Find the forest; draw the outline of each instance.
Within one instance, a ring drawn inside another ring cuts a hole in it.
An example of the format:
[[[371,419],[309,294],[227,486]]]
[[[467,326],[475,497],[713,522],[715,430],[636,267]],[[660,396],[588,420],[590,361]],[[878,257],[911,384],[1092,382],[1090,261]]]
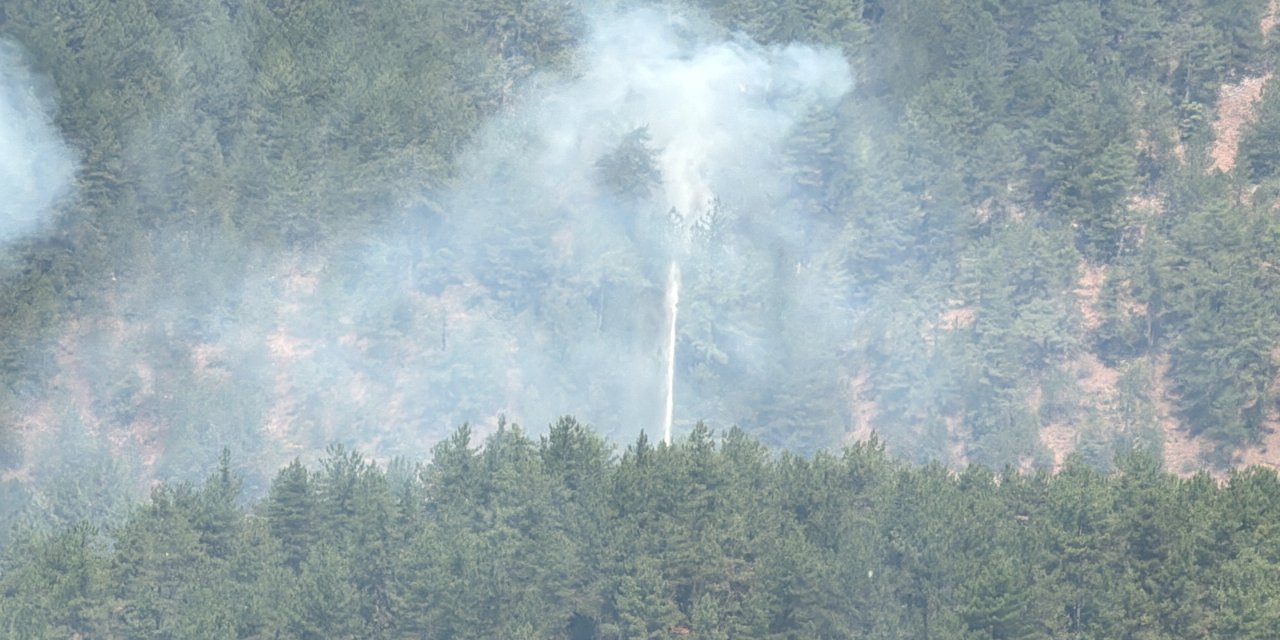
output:
[[[5,624],[20,636],[236,635],[362,636],[450,628],[459,636],[545,637],[570,624],[579,637],[631,637],[686,628],[711,637],[976,636],[1080,636],[1245,635],[1268,626],[1270,547],[1239,542],[1265,533],[1271,475],[1245,466],[1280,461],[1280,221],[1280,90],[1275,79],[1277,9],[1264,0],[907,0],[696,0],[575,2],[571,0],[6,0],[0,3],[0,485],[0,546],[25,544],[3,572]],[[612,446],[638,442],[617,461],[600,452],[590,472],[544,460],[560,415],[574,415]],[[295,606],[230,613],[231,594],[287,590]],[[222,598],[183,632],[155,628],[184,603]],[[674,446],[660,447],[665,358],[671,361]],[[292,491],[303,506],[290,506],[315,534],[281,525],[281,492]],[[347,603],[325,632],[306,631],[322,601]],[[454,569],[485,576],[474,594],[441,587]],[[703,481],[740,493],[672,497]],[[455,439],[463,423],[488,444],[476,451]],[[498,573],[495,548],[515,562],[529,575]],[[956,548],[990,561],[949,569]],[[645,455],[689,483],[643,472]],[[743,505],[760,498],[773,511],[757,524]],[[429,591],[437,611],[401,606]],[[679,264],[678,324],[669,276]],[[712,453],[708,430],[732,435]],[[598,484],[577,494],[570,472]],[[574,568],[601,561],[598,577]]]
[[[265,497],[246,507],[228,455],[202,484],[162,484],[118,526],[104,532],[85,524],[23,538],[6,554],[0,579],[0,629],[11,638],[501,638],[632,639],[1055,638],[1272,638],[1280,624],[1280,483],[1274,470],[1233,471],[1222,485],[1203,473],[1184,479],[1160,470],[1160,461],[1143,452],[1122,457],[1106,475],[1073,455],[1058,474],[972,466],[961,472],[896,461],[874,440],[808,457],[771,450],[736,428],[718,438],[702,424],[668,446],[639,437],[619,455],[599,434],[571,419],[561,419],[537,440],[506,424],[477,444],[465,426],[437,445],[425,466],[395,459],[384,467],[341,447],[331,448],[314,468],[295,462],[279,471]]]

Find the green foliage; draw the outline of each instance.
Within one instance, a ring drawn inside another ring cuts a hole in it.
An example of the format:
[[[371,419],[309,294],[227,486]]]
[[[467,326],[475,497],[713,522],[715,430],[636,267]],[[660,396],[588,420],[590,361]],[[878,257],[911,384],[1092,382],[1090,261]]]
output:
[[[647,127],[640,127],[625,135],[614,150],[599,159],[596,164],[601,174],[601,182],[612,191],[614,195],[625,201],[644,202],[655,188],[661,184],[661,177],[654,158],[655,150],[650,147],[650,138]]]
[[[641,436],[619,454],[590,428],[564,417],[537,439],[504,422],[480,444],[467,426],[437,441],[429,464],[387,470],[349,448],[331,447],[314,467],[273,462],[288,447],[258,432],[270,411],[267,349],[246,343],[239,317],[282,321],[271,301],[286,285],[253,282],[266,254],[311,251],[338,273],[407,263],[370,276],[382,289],[327,275],[296,330],[339,335],[312,360],[278,372],[301,387],[336,389],[358,375],[373,388],[470,388],[472,392],[403,394],[395,401],[415,427],[492,413],[477,400],[504,383],[508,342],[562,340],[586,317],[602,332],[633,332],[653,286],[623,246],[573,271],[544,240],[557,230],[555,217],[520,219],[479,256],[456,256],[430,224],[411,220],[405,240],[383,240],[378,229],[403,223],[402,201],[430,201],[447,188],[461,151],[486,116],[515,107],[521,83],[571,61],[582,18],[570,4],[549,2],[9,1],[0,15],[0,35],[20,42],[59,94],[56,124],[81,157],[77,188],[48,237],[13,244],[0,261],[0,434],[0,520],[36,528],[8,542],[0,579],[0,630],[13,637],[478,638],[896,638],[1271,637],[1277,627],[1280,486],[1271,470],[1240,471],[1221,487],[1202,477],[1179,481],[1158,469],[1157,405],[1164,390],[1188,430],[1212,439],[1224,464],[1239,444],[1258,440],[1274,410],[1279,332],[1273,201],[1280,159],[1280,94],[1271,82],[1242,141],[1236,174],[1206,177],[1201,156],[1221,83],[1270,69],[1257,23],[1266,2],[835,2],[824,0],[693,2],[725,26],[765,43],[816,42],[838,47],[854,65],[858,88],[838,108],[807,115],[777,152],[781,208],[758,221],[721,209],[705,235],[757,222],[839,240],[816,254],[804,233],[747,256],[712,247],[687,275],[679,379],[715,401],[697,411],[750,406],[749,419],[717,440],[705,423],[668,447]],[[921,461],[1044,462],[1037,429],[1050,420],[1081,425],[1080,451],[1056,477],[893,463],[879,441],[825,454],[863,415],[848,405],[851,385],[894,454]],[[659,187],[658,153],[641,125],[596,163],[605,196],[640,205]],[[364,411],[310,395],[289,408],[314,446],[343,429],[377,431]],[[200,486],[170,480],[124,518],[124,499],[139,472],[190,480],[222,448],[246,452],[258,473],[241,478],[228,457]],[[1072,365],[1092,355],[1121,373],[1111,407],[1081,396]],[[536,336],[492,336],[458,319],[469,312],[530,321]],[[413,302],[462,284],[481,300],[426,310]],[[226,344],[204,376],[193,373],[196,346]],[[1081,267],[1106,273],[1096,301],[1080,292]],[[137,425],[153,425],[155,440],[109,440]],[[19,432],[48,403],[50,432]],[[411,362],[411,381],[379,369],[390,358]],[[768,354],[756,348],[771,335],[787,336]],[[240,490],[266,495],[246,511]],[[585,396],[603,393],[594,379],[576,387]],[[717,323],[712,305],[736,310]],[[1139,212],[1134,195],[1159,204]]]
[[[118,528],[104,532],[83,524],[21,539],[8,549],[0,576],[0,628],[21,637],[222,637],[360,638],[373,637],[769,638],[926,637],[1016,638],[1139,637],[1148,631],[1175,636],[1188,628],[1236,637],[1267,637],[1280,596],[1270,578],[1278,564],[1280,484],[1272,470],[1252,468],[1217,484],[1204,475],[1181,480],[1159,470],[1159,460],[1142,453],[1121,458],[1114,473],[1103,474],[1073,457],[1056,476],[972,467],[955,474],[936,464],[920,467],[893,462],[876,440],[808,459],[770,452],[737,430],[718,440],[703,426],[677,442],[653,448],[642,438],[615,461],[602,451],[598,436],[565,417],[540,447],[506,425],[472,450],[464,428],[422,468],[423,486],[406,479],[393,489],[388,471],[338,447],[314,471],[295,463],[281,472],[265,502],[247,511],[233,504],[236,481],[227,457],[203,486],[162,486]],[[318,515],[310,521],[282,519],[281,500],[310,486]],[[422,496],[383,516],[399,490],[422,491]],[[300,563],[286,549],[304,535],[316,540]]]
[[[296,459],[287,467],[282,469],[271,486],[271,491],[265,502],[268,521],[273,535],[279,542],[288,566],[296,571],[300,569],[315,541],[315,522],[319,520],[317,501],[309,471]]]
[[[1167,341],[1178,405],[1193,432],[1205,432],[1221,444],[1245,442],[1257,438],[1265,415],[1272,402],[1271,382],[1276,374],[1272,353],[1277,328],[1274,295],[1278,283],[1268,261],[1277,231],[1272,217],[1212,198],[1213,189],[1225,190],[1224,183],[1203,182],[1184,196],[1185,212],[1166,242],[1152,243],[1147,255],[1147,277],[1160,280],[1145,285],[1153,332]]]
[[[1256,118],[1249,126],[1242,139],[1239,151],[1242,164],[1253,182],[1262,182],[1275,178],[1280,171],[1280,86],[1274,81],[1269,81],[1264,87],[1262,98],[1257,108]]]
[[[453,424],[494,413],[489,397],[526,401],[508,376],[511,343],[548,344],[548,360],[561,362],[585,318],[603,335],[638,334],[654,287],[632,246],[611,246],[596,260],[552,245],[562,209],[617,203],[536,203],[551,213],[499,229],[479,256],[458,256],[434,225],[468,143],[488,116],[517,109],[522,87],[547,70],[572,69],[585,18],[576,4],[556,2],[390,2],[9,0],[0,14],[0,36],[20,43],[57,98],[56,126],[79,156],[75,196],[62,201],[48,235],[6,245],[0,266],[0,464],[14,473],[3,511],[29,522],[113,522],[124,496],[155,478],[198,481],[200,463],[225,447],[246,454],[245,489],[260,494],[281,461],[357,432],[366,443],[403,424]],[[854,422],[848,382],[866,379],[860,398],[893,451],[908,458],[999,464],[1042,456],[1036,430],[1049,418],[1085,425],[1095,463],[1152,438],[1152,388],[1120,390],[1118,416],[1096,411],[1060,373],[1091,355],[1114,369],[1169,359],[1165,383],[1183,426],[1214,441],[1219,464],[1259,437],[1275,407],[1277,323],[1273,203],[1280,160],[1280,93],[1271,81],[1240,143],[1239,169],[1229,176],[1204,176],[1203,157],[1221,84],[1270,70],[1273,57],[1258,26],[1266,1],[942,1],[729,0],[663,3],[700,9],[724,27],[766,44],[819,43],[839,49],[855,68],[856,90],[833,109],[807,114],[776,150],[778,209],[751,215],[725,209],[698,230],[707,237],[756,223],[778,246],[743,255],[711,246],[687,276],[677,379],[708,400],[688,411],[717,424],[737,406],[742,427],[768,443],[808,453],[841,441]],[[301,573],[313,550],[379,537],[403,511],[404,495],[356,508],[360,496],[382,493],[368,461],[333,452],[322,475],[296,464],[280,472],[262,511],[291,573]],[[608,466],[608,447],[572,424],[558,424],[541,444],[511,433],[507,454],[547,470],[539,482],[561,485],[578,500],[609,501],[582,488]],[[647,127],[638,125],[596,162],[603,197],[639,206],[657,191],[661,177]],[[442,445],[436,467],[407,485],[448,513],[466,501],[436,492],[487,463],[464,440]],[[318,293],[290,319],[272,304],[290,285],[257,282],[282,254],[326,265]],[[363,614],[390,611],[391,557],[384,548],[349,565]],[[251,325],[333,338],[311,358],[282,364],[248,334]],[[402,423],[374,426],[366,408],[325,397],[354,379],[395,408]],[[198,518],[200,542],[228,555],[227,499],[208,496]],[[745,605],[722,591],[676,594],[682,612],[702,603],[704,627]],[[529,335],[496,335],[462,319],[470,314],[526,323]],[[576,402],[618,392],[594,377],[565,383]],[[1107,271],[1098,300],[1081,299],[1079,266]],[[442,439],[438,428],[395,440],[396,454]],[[357,523],[342,536],[321,536],[308,524],[331,518]],[[650,482],[637,449],[622,457],[636,488]],[[196,370],[198,348],[221,347],[206,376]],[[944,623],[981,625],[1000,617],[995,608]],[[1051,383],[1060,388],[1038,412],[1027,399]],[[298,432],[264,436],[261,426],[290,420]],[[373,289],[346,274],[378,266]],[[121,460],[84,463],[60,449]],[[481,540],[470,558],[480,559],[501,541]],[[544,516],[563,495],[528,506]],[[508,163],[520,162],[520,140],[510,140]],[[529,594],[516,594],[529,610],[544,606]],[[1095,327],[1081,316],[1082,305],[1101,316]],[[589,530],[599,538],[608,527],[597,517]],[[1139,211],[1138,195],[1160,212]]]

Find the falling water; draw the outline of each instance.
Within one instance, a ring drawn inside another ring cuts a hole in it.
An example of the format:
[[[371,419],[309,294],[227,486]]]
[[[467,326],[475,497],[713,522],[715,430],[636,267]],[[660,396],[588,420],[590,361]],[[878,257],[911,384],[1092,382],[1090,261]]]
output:
[[[678,264],[674,260],[670,263],[666,286],[665,304],[668,323],[668,330],[665,354],[666,358],[666,372],[665,401],[663,425],[663,440],[667,445],[671,445],[674,397],[674,389],[677,315],[679,300],[679,293],[681,276]]]

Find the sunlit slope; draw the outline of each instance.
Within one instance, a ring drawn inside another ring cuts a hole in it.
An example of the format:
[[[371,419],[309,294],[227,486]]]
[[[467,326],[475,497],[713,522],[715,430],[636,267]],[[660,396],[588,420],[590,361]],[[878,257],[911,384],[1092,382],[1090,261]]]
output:
[[[504,417],[534,431],[570,412],[619,442],[664,432],[670,387],[672,432],[737,425],[770,444],[806,454],[878,433],[891,453],[908,459],[1057,469],[1072,450],[1101,467],[1129,448],[1158,448],[1174,471],[1274,462],[1280,312],[1276,270],[1280,106],[1265,2],[1111,3],[894,3],[669,3],[629,12],[538,2],[349,4],[134,0],[78,4],[17,0],[5,4],[0,35],[21,51],[50,125],[78,168],[45,220],[9,240],[0,259],[0,439],[9,512],[101,515],[156,478],[195,478],[227,446],[256,488],[293,456],[312,458],[335,440],[382,458],[419,455],[464,421],[486,434]],[[679,311],[673,340],[665,300],[671,263],[680,263]]]

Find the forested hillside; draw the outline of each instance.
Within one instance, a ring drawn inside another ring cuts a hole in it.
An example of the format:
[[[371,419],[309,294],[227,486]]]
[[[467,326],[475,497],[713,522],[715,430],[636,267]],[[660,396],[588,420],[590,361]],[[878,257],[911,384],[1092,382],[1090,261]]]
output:
[[[1122,458],[1111,475],[1074,458],[1059,474],[997,474],[977,465],[955,475],[936,463],[920,467],[892,460],[875,441],[808,458],[771,451],[737,429],[717,440],[701,425],[669,447],[638,439],[618,457],[602,438],[566,418],[536,442],[517,429],[502,426],[477,449],[464,428],[436,446],[426,467],[397,461],[383,468],[348,450],[332,449],[314,468],[295,463],[279,471],[266,497],[246,510],[240,506],[241,482],[227,457],[202,485],[164,484],[122,524],[105,535],[86,525],[21,541],[10,550],[0,574],[0,630],[19,638],[565,638],[571,640],[781,638],[1200,638],[1269,639],[1280,626],[1280,527],[1280,483],[1272,470],[1237,471],[1221,486],[1204,474],[1180,480],[1144,454]]]
[[[46,121],[75,170],[40,164],[24,138],[0,138],[0,156],[65,186],[22,202],[40,222],[0,236],[0,521],[111,521],[155,480],[198,480],[226,447],[252,496],[295,455],[312,462],[333,442],[376,456],[418,458],[463,422],[489,434],[504,416],[537,431],[565,412],[597,425],[616,443],[661,429],[666,316],[675,324],[674,432],[687,434],[699,420],[804,455],[878,433],[890,454],[913,462],[1057,470],[1071,450],[1102,471],[1133,449],[1152,451],[1178,473],[1277,460],[1280,329],[1277,202],[1280,195],[1280,87],[1275,79],[1275,9],[1262,0],[986,1],[576,2],[529,0],[315,2],[295,0],[7,0],[0,4],[0,68],[7,114]],[[679,323],[664,305],[679,261]],[[916,601],[919,623],[941,609]]]

